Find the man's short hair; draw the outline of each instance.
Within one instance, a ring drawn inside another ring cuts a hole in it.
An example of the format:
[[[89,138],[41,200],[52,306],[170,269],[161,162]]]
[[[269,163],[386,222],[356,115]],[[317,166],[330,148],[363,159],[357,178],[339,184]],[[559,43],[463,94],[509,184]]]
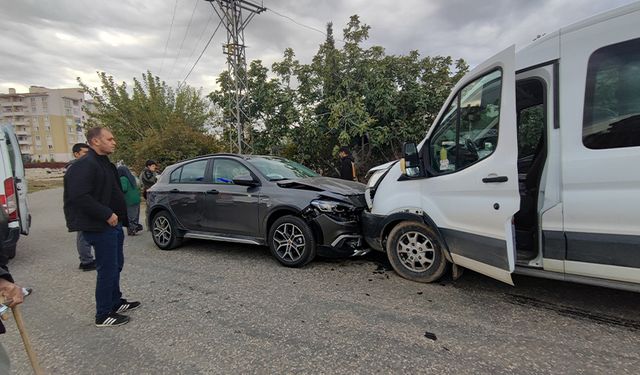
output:
[[[350,154],[350,151],[348,147],[344,146],[339,149],[339,152],[343,152],[347,154]]]
[[[146,167],[148,167],[152,165],[157,165],[157,163],[153,160],[149,159],[151,160],[147,160],[145,164]]]
[[[81,151],[81,149],[85,148],[88,149],[90,148],[88,144],[84,143],[77,143],[72,146],[72,151],[73,153],[77,153]]]
[[[87,143],[89,143],[90,144],[93,139],[98,138],[101,136],[102,131],[104,128],[99,126],[98,127],[94,127],[89,129],[86,134]]]

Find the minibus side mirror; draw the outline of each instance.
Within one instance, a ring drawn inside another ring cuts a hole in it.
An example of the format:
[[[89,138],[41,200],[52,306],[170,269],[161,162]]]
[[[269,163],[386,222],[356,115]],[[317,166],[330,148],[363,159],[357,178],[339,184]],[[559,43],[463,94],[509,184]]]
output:
[[[400,167],[403,175],[405,175],[408,177],[416,177],[422,175],[421,170],[420,159],[417,148],[416,144],[412,142],[408,142],[403,145],[403,157],[400,162]]]

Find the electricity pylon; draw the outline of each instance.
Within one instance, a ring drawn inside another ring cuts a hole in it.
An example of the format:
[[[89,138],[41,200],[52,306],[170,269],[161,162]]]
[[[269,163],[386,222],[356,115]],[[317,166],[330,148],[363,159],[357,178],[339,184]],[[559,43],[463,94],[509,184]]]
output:
[[[246,153],[251,153],[251,147],[244,139],[243,133],[244,123],[248,117],[243,108],[248,88],[247,75],[247,69],[244,39],[244,30],[254,16],[266,10],[264,7],[245,0],[206,0],[212,4],[214,9],[227,31],[227,40],[223,47],[223,53],[227,55],[227,59],[228,69],[234,83],[234,92],[232,100],[228,103],[229,109],[234,115],[237,135],[237,150],[240,155],[244,148],[248,149]]]

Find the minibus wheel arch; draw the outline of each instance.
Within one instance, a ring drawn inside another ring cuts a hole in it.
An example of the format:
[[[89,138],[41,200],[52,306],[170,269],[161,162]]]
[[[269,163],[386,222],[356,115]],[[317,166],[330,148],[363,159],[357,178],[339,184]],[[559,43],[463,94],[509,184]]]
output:
[[[386,243],[389,235],[393,229],[395,227],[402,222],[407,221],[411,221],[425,224],[434,230],[439,237],[443,249],[442,249],[446,259],[450,262],[453,262],[445,239],[438,227],[430,216],[422,211],[422,214],[407,212],[399,212],[390,215],[385,219],[382,225],[381,237],[380,238],[383,249],[386,249]]]

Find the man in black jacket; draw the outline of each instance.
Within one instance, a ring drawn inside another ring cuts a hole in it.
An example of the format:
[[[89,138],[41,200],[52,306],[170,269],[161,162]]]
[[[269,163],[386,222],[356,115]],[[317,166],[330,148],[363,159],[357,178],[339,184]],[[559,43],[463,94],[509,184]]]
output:
[[[349,150],[349,148],[345,147],[341,147],[339,151],[340,163],[340,178],[346,180],[357,181],[355,170],[355,164]]]
[[[115,166],[107,158],[115,149],[116,143],[111,132],[105,128],[97,127],[87,131],[87,141],[90,147],[88,154],[76,162],[66,173],[64,179],[64,214],[69,231],[82,231],[85,238],[94,248],[97,270],[96,293],[96,310],[95,323],[98,327],[122,325],[129,321],[130,318],[119,313],[139,307],[140,302],[130,302],[122,298],[120,287],[120,276],[124,263],[123,249],[124,235],[122,227],[128,225],[126,205]]]

